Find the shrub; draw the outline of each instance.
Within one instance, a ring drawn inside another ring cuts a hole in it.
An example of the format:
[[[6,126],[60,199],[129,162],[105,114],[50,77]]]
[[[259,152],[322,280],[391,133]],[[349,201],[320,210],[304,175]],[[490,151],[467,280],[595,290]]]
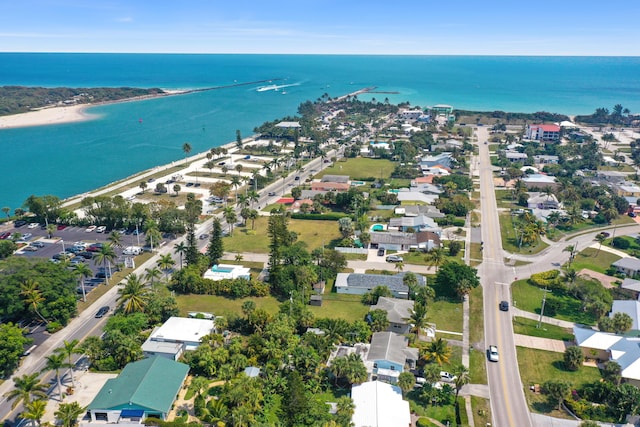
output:
[[[311,220],[320,220],[335,221],[341,219],[339,218],[348,217],[348,215],[343,213],[336,213],[314,214],[310,213],[306,214],[299,213],[290,214],[292,219]]]
[[[619,236],[612,239],[612,246],[619,249],[628,249],[630,246],[630,242],[626,239],[622,237]]]
[[[63,327],[59,322],[55,321],[52,321],[48,323],[46,327],[47,332],[52,333],[54,333],[62,329]]]

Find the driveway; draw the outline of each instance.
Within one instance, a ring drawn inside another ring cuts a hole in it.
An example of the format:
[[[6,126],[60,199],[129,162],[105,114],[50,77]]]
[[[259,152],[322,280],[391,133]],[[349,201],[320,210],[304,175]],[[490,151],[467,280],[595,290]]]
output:
[[[514,334],[514,339],[516,347],[517,346],[542,350],[560,353],[564,353],[567,347],[573,345],[564,341],[559,340],[536,337],[525,335],[518,334]]]

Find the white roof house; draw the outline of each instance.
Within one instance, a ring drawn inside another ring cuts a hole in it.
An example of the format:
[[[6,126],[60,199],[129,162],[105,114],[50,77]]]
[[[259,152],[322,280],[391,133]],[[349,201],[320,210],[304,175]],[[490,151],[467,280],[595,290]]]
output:
[[[351,396],[355,406],[352,421],[355,427],[407,427],[411,425],[411,421],[409,403],[402,398],[402,393],[399,387],[378,381],[373,381],[353,386]]]
[[[631,330],[640,330],[640,302],[633,300],[613,300],[612,310],[609,317],[613,317],[616,313],[620,312],[625,313],[631,317],[632,323]]]
[[[163,342],[183,343],[186,350],[194,349],[200,344],[202,337],[207,335],[215,331],[215,325],[214,320],[192,318],[170,317],[163,325],[153,331],[148,340]]]
[[[204,278],[216,281],[226,279],[231,279],[244,278],[250,281],[250,268],[245,267],[238,265],[217,264],[213,266],[205,272],[203,276]]]

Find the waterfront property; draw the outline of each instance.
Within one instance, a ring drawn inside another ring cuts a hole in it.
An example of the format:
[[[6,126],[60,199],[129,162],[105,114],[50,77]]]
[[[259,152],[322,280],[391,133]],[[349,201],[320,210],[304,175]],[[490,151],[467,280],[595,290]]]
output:
[[[527,125],[525,132],[526,139],[541,141],[558,141],[560,138],[560,126],[553,124],[533,124],[531,125]]]
[[[87,408],[91,421],[89,425],[103,424],[140,425],[143,420],[148,417],[154,417],[165,420],[170,411],[188,373],[189,366],[163,357],[156,356],[127,364],[118,377],[108,380],[94,399]]]

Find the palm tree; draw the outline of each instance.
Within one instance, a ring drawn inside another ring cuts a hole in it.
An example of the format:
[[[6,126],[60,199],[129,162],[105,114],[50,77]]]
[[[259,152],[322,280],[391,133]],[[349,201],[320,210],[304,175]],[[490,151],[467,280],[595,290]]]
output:
[[[436,339],[438,340],[430,342],[425,348],[424,347],[422,356],[426,361],[431,362],[435,362],[440,365],[448,363],[451,354],[451,350],[447,343],[441,338]]]
[[[60,353],[55,353],[46,357],[46,362],[45,367],[42,371],[55,371],[56,380],[57,384],[58,392],[60,400],[63,400],[62,385],[60,375],[60,369],[66,367],[67,365],[65,361],[65,355]]]
[[[239,177],[237,176],[232,176],[231,180],[231,184],[234,188],[235,196],[235,201],[237,205],[238,199],[238,187],[241,185],[241,181]]]
[[[80,351],[79,340],[75,339],[71,341],[63,340],[63,346],[56,349],[54,352],[62,354],[67,357],[67,364],[69,368],[69,372],[72,383],[72,387],[76,388],[75,387],[75,382],[73,374],[73,369],[72,356],[75,354],[79,354],[81,350]]]
[[[148,186],[147,182],[145,181],[141,181],[139,185],[139,187],[141,188],[143,195],[145,191]]]
[[[24,298],[25,303],[46,323],[48,322],[42,315],[38,310],[39,304],[45,301],[45,299],[38,288],[38,284],[32,279],[30,278],[25,280],[21,285],[21,291],[20,293]]]
[[[417,341],[419,340],[421,332],[427,324],[427,308],[425,304],[415,303],[413,310],[410,311],[410,316],[406,319],[411,327],[410,332],[415,333]]]
[[[166,277],[167,279],[169,270],[172,268],[175,263],[170,254],[164,254],[166,255],[161,255],[157,262],[158,267],[165,273],[165,279]]]
[[[116,231],[113,231],[106,240],[114,247],[121,247],[122,245],[122,234]]]
[[[462,387],[470,382],[470,376],[469,371],[463,364],[458,364],[453,367],[451,372],[456,378],[454,382],[456,389],[456,406],[459,393]]]
[[[231,235],[233,232],[233,225],[237,219],[237,215],[235,211],[232,207],[228,206],[224,208],[223,213],[225,220],[229,226],[229,231]]]
[[[73,272],[79,277],[81,289],[82,290],[83,302],[86,302],[86,297],[85,286],[84,282],[85,278],[91,277],[93,274],[93,272],[89,266],[84,263],[79,263],[74,266]]]
[[[151,287],[154,288],[156,279],[158,279],[161,277],[162,273],[157,267],[152,267],[154,268],[146,268],[145,271],[145,275],[144,277],[146,281],[150,282]]]
[[[446,256],[445,252],[443,248],[433,248],[426,254],[425,260],[430,266],[434,266],[436,271],[437,272],[440,265],[444,263]]]
[[[237,164],[234,169],[238,172],[238,176],[240,176],[240,174],[243,169],[243,165],[241,164]]]
[[[258,202],[258,201],[260,197],[259,193],[255,191],[250,191],[247,196],[248,196],[252,209],[254,205],[254,203]]]
[[[52,238],[57,228],[55,224],[48,224],[46,227],[46,231],[49,238]]]
[[[123,308],[124,313],[143,312],[148,300],[148,291],[138,276],[132,273],[127,276],[125,286],[121,289],[118,290],[119,295],[118,300]]]
[[[1,208],[2,212],[7,216],[8,219],[10,216],[10,211],[11,211],[10,207],[5,207],[7,206]]]
[[[81,415],[86,411],[86,407],[82,407],[76,401],[71,403],[61,403],[58,409],[54,414],[59,423],[62,427],[74,427],[77,423],[77,418]]]
[[[259,216],[259,214],[257,210],[253,209],[251,209],[248,213],[247,219],[250,219],[252,222],[252,230],[255,229],[255,221]]]
[[[396,262],[395,264],[395,268],[398,272],[402,272],[404,268],[404,263],[402,262]]]
[[[106,276],[106,283],[109,284],[109,279],[112,275],[111,268],[111,264],[116,257],[116,254],[111,244],[105,243],[95,255],[95,260],[97,264],[101,264],[106,267],[108,267],[108,273]]]
[[[179,254],[180,258],[180,269],[184,268],[183,267],[183,258],[186,253],[188,249],[188,247],[184,242],[180,242],[180,243],[174,245],[174,254]]]
[[[192,146],[187,142],[186,142],[182,145],[182,149],[185,154],[185,166],[187,163],[187,157],[190,152],[191,152],[192,148]]]
[[[11,400],[15,399],[12,405],[12,409],[16,407],[21,402],[25,404],[31,402],[32,398],[37,398],[42,399],[47,397],[46,392],[48,388],[47,384],[39,383],[38,372],[13,378],[14,384],[14,388],[3,395],[7,400]]]
[[[45,414],[47,404],[46,400],[40,399],[42,400],[36,400],[25,404],[25,409],[20,416],[22,419],[34,421],[37,426],[41,425],[41,421]]]

